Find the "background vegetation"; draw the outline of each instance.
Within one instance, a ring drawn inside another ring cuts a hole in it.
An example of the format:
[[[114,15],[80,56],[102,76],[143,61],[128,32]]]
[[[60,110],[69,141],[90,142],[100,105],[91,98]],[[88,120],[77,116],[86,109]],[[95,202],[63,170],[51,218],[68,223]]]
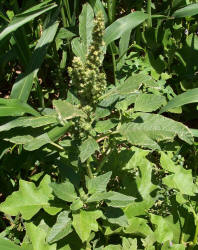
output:
[[[132,0],[91,0],[87,1],[73,0],[14,0],[1,0],[0,7],[0,189],[0,248],[4,250],[64,250],[91,249],[96,250],[175,249],[198,249],[198,147],[197,107],[198,97],[198,0]]]

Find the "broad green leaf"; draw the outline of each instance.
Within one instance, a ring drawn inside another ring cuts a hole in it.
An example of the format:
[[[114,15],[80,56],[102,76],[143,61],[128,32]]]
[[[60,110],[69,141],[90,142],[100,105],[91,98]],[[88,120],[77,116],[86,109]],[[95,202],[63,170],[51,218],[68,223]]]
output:
[[[50,182],[50,178],[47,174],[45,176],[38,187],[36,187],[34,183],[21,180],[19,182],[19,191],[16,191],[7,197],[5,201],[0,204],[0,211],[1,211],[12,216],[16,216],[20,213],[21,213],[24,219],[27,220],[31,219],[39,210],[43,208],[46,212],[50,212],[50,205],[49,201],[52,200],[53,196],[52,194],[52,190],[49,186]],[[60,209],[56,208],[55,209],[53,213],[51,209],[52,214],[56,214]]]
[[[3,131],[7,131],[13,128],[20,127],[31,127],[36,128],[51,124],[56,123],[57,123],[57,120],[55,116],[45,115],[47,116],[31,117],[21,117],[13,120],[5,124],[0,126],[0,132]]]
[[[109,120],[100,121],[96,122],[96,124],[94,130],[99,133],[105,133],[109,131],[113,128],[118,124],[118,121],[114,119],[107,119]]]
[[[107,97],[109,97],[113,95],[127,95],[135,93],[138,93],[138,90],[142,84],[146,84],[149,81],[151,81],[151,77],[142,73],[141,73],[130,76],[130,77],[122,84],[115,88],[114,88],[108,92],[102,97],[103,99]],[[103,106],[102,103],[101,105]]]
[[[103,192],[95,193],[88,198],[87,201],[87,202],[91,203],[92,202],[98,202],[104,200],[109,206],[116,207],[125,207],[132,203],[133,202],[135,198],[134,197],[125,195],[117,192],[111,191],[107,192]]]
[[[102,117],[108,116],[107,115],[107,111],[105,115],[105,113],[104,110],[105,112],[104,108],[109,108],[115,103],[116,103],[117,100],[118,102],[119,96],[120,98],[119,94],[115,93],[112,93],[114,89],[115,89],[117,88],[113,88],[113,89],[107,92],[104,96],[103,96],[99,98],[104,99],[98,104],[99,112],[103,111],[102,112]],[[98,119],[97,113],[97,109],[96,112],[96,116]],[[106,110],[110,111],[108,109],[105,110],[108,111]],[[101,109],[103,110],[100,110]],[[100,116],[100,113],[99,114]]]
[[[26,113],[31,114],[35,116],[40,116],[39,113],[30,106],[27,104],[23,103],[19,100],[15,99],[6,99],[0,98],[0,116],[20,116]]]
[[[109,225],[108,223],[105,227],[105,231],[104,234],[105,236],[109,236],[113,234],[120,234],[122,231],[122,227],[119,227],[115,225],[113,225],[109,223]]]
[[[124,211],[128,218],[132,218],[134,216],[139,216],[146,215],[148,210],[154,205],[155,201],[154,199],[153,199],[149,196],[148,198],[142,201],[138,202],[132,202],[127,206],[126,207],[124,210]]]
[[[94,13],[92,7],[87,3],[83,5],[83,8],[81,13],[79,17],[79,33],[83,43],[86,49],[86,52],[88,49],[88,45],[89,47],[92,37],[92,31],[94,24]]]
[[[50,185],[52,188],[54,193],[58,198],[68,202],[73,202],[76,198],[77,200],[77,195],[75,191],[75,189],[73,185],[73,184],[68,181],[66,181],[66,182],[58,184],[59,183],[55,183],[55,182],[50,184]]]
[[[81,60],[84,64],[86,60],[86,49],[83,45],[79,37],[77,37],[73,39],[71,43],[73,53],[78,57],[80,57]]]
[[[62,247],[57,249],[60,250],[73,250],[71,249],[69,244],[65,245]]]
[[[115,106],[118,110],[127,111],[129,106],[132,104],[134,104],[136,99],[139,94],[140,93],[134,93],[136,94],[132,94],[126,97],[125,99],[118,102],[117,102]]]
[[[189,16],[193,16],[198,14],[198,3],[196,3],[188,5],[183,8],[179,9],[174,12],[172,16],[176,18],[180,18]]]
[[[100,104],[99,104],[95,111],[95,117],[96,119],[103,118],[111,114],[110,110],[108,108],[104,108],[100,107]]]
[[[31,60],[25,73],[25,75],[21,75],[16,82],[13,87],[11,93],[11,98],[15,98],[20,100],[23,102],[27,102],[30,93],[32,88],[33,82],[44,59],[49,45],[53,40],[55,36],[59,24],[56,20],[56,14],[54,18],[49,15],[46,20],[47,20],[46,28],[44,30],[41,37],[38,42],[32,55]]]
[[[198,88],[194,88],[194,89],[189,90],[184,93],[181,94],[175,97],[169,101],[167,105],[163,107],[160,111],[160,114],[169,110],[175,108],[182,106],[186,104],[194,103],[198,102]]]
[[[24,250],[22,249],[24,248],[20,247],[9,240],[4,238],[1,238],[0,236],[0,249],[5,250]]]
[[[0,40],[1,40],[11,33],[16,30],[20,27],[37,17],[46,12],[58,6],[55,4],[51,4],[47,6],[41,7],[40,3],[38,6],[34,6],[34,10],[32,7],[30,10],[26,10],[25,12],[15,16],[11,22],[8,25],[0,34]]]
[[[21,249],[26,250],[34,250],[33,245],[29,242],[23,242],[22,245],[23,248]]]
[[[107,45],[119,38],[126,32],[133,29],[142,23],[148,18],[148,14],[146,14],[140,11],[137,11],[128,15],[118,19],[108,27],[106,28],[104,36],[104,40],[106,44]]]
[[[102,212],[98,210],[93,211],[89,211],[82,210],[81,209],[79,214],[73,214],[73,220],[72,224],[75,230],[82,241],[83,242],[87,241],[90,235],[91,231],[93,231],[97,232],[98,230],[98,226],[97,219],[98,219],[103,216]]]
[[[57,126],[46,133],[44,133],[36,137],[34,137],[30,135],[22,135],[16,136],[9,138],[4,138],[4,140],[9,141],[16,144],[22,144],[24,145],[24,149],[28,151],[33,151],[38,149],[47,144],[51,144],[54,145],[54,143],[53,142],[58,140],[61,136],[63,136],[68,129],[71,125],[71,123],[66,123],[65,126]],[[58,144],[55,145],[58,146]]]
[[[91,179],[89,178],[86,179],[86,186],[88,190],[89,195],[90,194],[94,194],[96,192],[101,192],[106,191],[106,189],[107,185],[110,180],[112,173],[113,172],[107,172],[107,173],[96,177]]]
[[[132,144],[135,145],[146,147],[153,149],[161,149],[157,142],[164,141],[173,141],[176,135],[182,140],[189,144],[193,144],[193,137],[189,129],[183,124],[157,114],[140,113],[136,115],[136,119],[132,122],[128,123],[124,123],[118,130],[118,132]]]
[[[149,153],[149,150],[145,150],[138,148],[134,146],[132,146],[129,152],[131,156],[127,162],[127,164],[121,168],[124,170],[131,170],[135,168],[140,167],[144,165],[146,165],[148,169],[148,175],[149,177],[151,172],[150,170],[152,165],[150,161],[147,160],[147,157]],[[125,156],[125,155],[123,155],[123,160],[124,162]],[[120,159],[121,160],[122,162],[122,159]],[[141,167],[140,170],[141,172]],[[125,152],[127,152],[126,150]]]
[[[138,166],[140,172],[138,176],[135,181],[135,186],[137,186],[138,194],[139,195],[141,195],[142,201],[134,201],[125,208],[124,211],[128,218],[129,219],[134,218],[132,217],[142,215],[146,214],[148,209],[153,206],[155,202],[155,198],[152,198],[151,195],[152,192],[157,189],[157,186],[153,184],[151,180],[152,178],[152,172],[153,170],[151,162],[146,159],[146,152],[142,152],[140,151],[139,157],[134,158],[134,164],[138,164],[135,166]],[[133,157],[132,160],[133,162]]]
[[[80,149],[80,158],[82,163],[86,161],[91,155],[95,153],[95,151],[99,150],[99,146],[98,144],[93,138],[89,137],[88,139],[83,142],[82,143],[79,149]]]
[[[70,39],[76,36],[77,36],[77,35],[68,29],[61,27],[56,36],[56,39]]]
[[[137,247],[137,239],[127,238],[123,237],[122,240],[122,250],[135,250],[139,249]]]
[[[82,117],[86,118],[86,114],[81,110],[79,109],[75,106],[66,101],[58,100],[54,100],[53,103],[54,106],[58,115],[59,120],[65,123],[67,119],[68,120],[77,117]]]
[[[152,233],[152,231],[150,227],[148,226],[147,221],[147,220],[141,218],[135,217],[134,217],[129,220],[128,221],[129,225],[125,230],[124,228],[124,233],[129,234],[138,235],[142,237],[146,237],[148,235]]]
[[[31,139],[30,141],[22,143],[23,145],[24,143],[24,149],[28,151],[32,151],[36,150],[45,145],[49,143],[53,143],[52,142],[47,133],[45,133],[37,137]]]
[[[116,207],[125,207],[127,206],[134,201],[135,198],[134,197],[125,195],[117,192],[111,191],[107,193],[111,194],[110,195],[110,196],[106,201],[106,202],[109,206]]]
[[[142,160],[140,167],[139,165],[140,175],[136,178],[136,182],[138,190],[138,191],[140,194],[143,200],[144,200],[148,199],[150,195],[153,191],[157,189],[157,186],[153,184],[151,180],[152,178],[152,163],[146,159],[143,162]]]
[[[33,248],[33,250],[55,250],[57,249],[56,244],[50,245],[46,242],[46,234],[45,230],[38,226],[35,226],[31,221],[30,223],[26,223],[25,226],[28,237],[30,240],[32,244]]]
[[[171,241],[174,239],[172,238],[177,238],[180,234],[180,227],[179,222],[175,223],[173,218],[172,216],[168,216],[164,218],[161,216],[150,214],[150,219],[153,225],[154,223],[157,227],[153,234],[155,240],[160,243],[163,243],[167,241]]]
[[[196,187],[194,183],[193,184],[192,170],[187,170],[182,167],[183,166],[178,166],[176,172],[163,178],[163,183],[166,185],[170,188],[179,190],[182,194],[191,195],[191,196],[195,195]]]
[[[161,107],[162,105],[166,104],[166,98],[163,96],[161,96],[153,94],[148,94],[144,93],[139,95],[138,96],[135,101],[135,104],[134,111],[150,112],[155,111]]]
[[[24,144],[28,143],[34,139],[31,135],[22,135],[20,136],[16,136],[9,138],[4,138],[5,141],[7,141],[11,142],[15,144],[20,144],[18,145],[23,144]]]
[[[50,244],[55,242],[63,238],[68,235],[68,234],[72,232],[71,223],[71,218],[68,217],[69,213],[68,211],[63,211],[58,215],[56,223],[52,227],[47,235],[47,240]]]
[[[128,220],[122,209],[118,208],[111,207],[107,207],[104,212],[104,214],[109,222],[113,224],[116,224],[122,227],[126,227],[130,224],[128,224]]]
[[[180,166],[176,166],[174,162],[172,160],[166,153],[162,151],[161,153],[160,162],[161,165],[164,170],[174,173],[177,172],[177,171]]]
[[[112,195],[112,191],[108,192],[103,192],[95,193],[88,198],[87,201],[89,203],[95,202],[99,202],[103,200],[108,200],[106,201],[110,200],[110,198]]]
[[[176,250],[185,250],[186,248],[186,246],[181,244],[175,244],[169,241],[165,243],[164,243],[161,250],[169,250],[167,249]]]
[[[103,14],[105,22],[106,23],[108,22],[108,18],[106,13],[105,10],[104,6],[101,0],[89,0],[89,2],[93,9],[95,13],[96,14],[101,11]]]
[[[73,212],[74,211],[78,210],[83,207],[83,203],[81,199],[80,198],[76,198],[78,199],[74,200],[70,206],[70,208]]]

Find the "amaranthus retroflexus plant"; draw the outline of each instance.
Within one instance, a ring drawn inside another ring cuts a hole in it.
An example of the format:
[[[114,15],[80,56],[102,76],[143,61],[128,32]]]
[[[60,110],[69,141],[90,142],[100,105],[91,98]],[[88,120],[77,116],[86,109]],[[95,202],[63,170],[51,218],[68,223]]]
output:
[[[96,16],[94,22],[94,26],[92,34],[92,41],[88,49],[86,57],[85,63],[83,63],[80,57],[74,57],[72,64],[72,67],[67,68],[72,81],[72,85],[74,85],[77,90],[77,94],[79,99],[81,103],[81,107],[88,105],[90,105],[93,109],[97,103],[99,98],[104,92],[106,85],[106,78],[105,73],[103,73],[101,69],[103,54],[104,56],[103,48],[105,44],[104,43],[103,38],[105,26],[104,25],[104,20],[102,15],[103,14],[99,12]]]
[[[103,18],[102,13],[99,12],[96,16],[94,22],[94,27],[92,33],[92,41],[88,49],[85,62],[82,61],[80,57],[74,57],[72,63],[72,67],[67,68],[70,76],[72,84],[77,91],[77,95],[80,101],[80,107],[87,115],[87,119],[80,117],[78,123],[78,128],[80,134],[85,134],[89,135],[91,130],[91,125],[94,119],[94,115],[93,112],[95,109],[100,97],[104,93],[106,86],[106,76],[104,72],[102,72],[102,64],[104,53],[103,49],[105,45],[103,39],[104,31],[105,27]]]

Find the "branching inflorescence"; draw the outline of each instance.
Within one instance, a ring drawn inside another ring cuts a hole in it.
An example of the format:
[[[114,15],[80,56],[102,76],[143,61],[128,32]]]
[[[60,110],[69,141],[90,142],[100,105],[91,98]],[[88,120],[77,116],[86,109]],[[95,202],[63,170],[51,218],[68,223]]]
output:
[[[83,63],[80,57],[74,57],[72,64],[72,67],[67,68],[72,81],[72,85],[74,85],[77,90],[77,94],[80,101],[82,107],[88,105],[94,108],[97,103],[99,98],[104,92],[106,85],[106,78],[105,73],[103,73],[101,69],[103,54],[104,54],[103,49],[105,44],[104,43],[103,38],[105,26],[104,25],[104,20],[102,15],[103,14],[99,12],[96,17],[94,21],[94,26],[92,34],[92,41],[88,49],[88,54],[87,52],[85,64]]]

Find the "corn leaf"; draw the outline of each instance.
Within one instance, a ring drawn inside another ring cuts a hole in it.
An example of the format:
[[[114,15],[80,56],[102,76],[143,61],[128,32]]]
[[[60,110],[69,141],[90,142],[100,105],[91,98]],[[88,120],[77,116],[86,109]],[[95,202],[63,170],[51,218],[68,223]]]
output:
[[[46,12],[58,6],[55,4],[51,4],[47,6],[43,7],[42,8],[40,4],[37,6],[36,6],[32,9],[28,10],[25,12],[15,16],[13,19],[8,25],[0,34],[0,40],[1,40],[11,33],[16,30],[20,27],[37,17]]]
[[[40,116],[39,113],[27,104],[21,102],[20,100],[16,99],[6,99],[0,98],[0,116],[20,116],[26,113],[31,114],[35,116]]]
[[[130,14],[124,17],[120,18],[113,23],[108,27],[106,28],[104,36],[104,40],[106,44],[107,45],[114,41],[114,40],[118,39],[126,32],[135,28],[142,23],[148,18],[148,14],[146,14],[140,11],[136,11],[136,12]]]
[[[29,65],[26,73],[25,74],[20,76],[17,81],[14,85],[11,92],[11,98],[19,99],[23,102],[27,102],[30,93],[32,88],[34,78],[35,78],[40,67],[43,61],[47,51],[47,49],[49,45],[53,40],[57,30],[58,26],[58,22],[49,16],[47,18],[48,22],[46,26],[46,29],[44,30],[42,35],[38,42],[37,46],[36,46]]]
[[[188,16],[193,16],[198,14],[198,3],[196,3],[188,5],[183,8],[177,10],[173,13],[173,17],[178,18],[180,18]]]

